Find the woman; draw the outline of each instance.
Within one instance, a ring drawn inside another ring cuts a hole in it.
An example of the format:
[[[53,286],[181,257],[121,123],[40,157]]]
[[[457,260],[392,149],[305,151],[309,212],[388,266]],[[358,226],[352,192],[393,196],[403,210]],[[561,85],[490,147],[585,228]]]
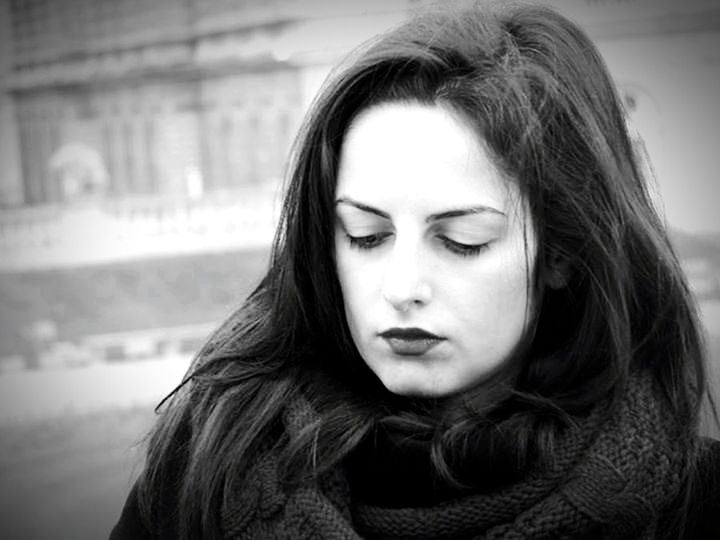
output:
[[[664,228],[652,206],[626,130],[622,109],[604,64],[585,34],[549,8],[477,5],[463,10],[426,13],[374,40],[331,78],[313,107],[298,140],[281,221],[268,270],[257,289],[200,352],[185,382],[169,397],[150,439],[146,465],[111,536],[115,538],[606,538],[702,537],[718,529],[717,483],[705,485],[718,458],[697,435],[699,409],[706,392],[703,346],[694,305]]]

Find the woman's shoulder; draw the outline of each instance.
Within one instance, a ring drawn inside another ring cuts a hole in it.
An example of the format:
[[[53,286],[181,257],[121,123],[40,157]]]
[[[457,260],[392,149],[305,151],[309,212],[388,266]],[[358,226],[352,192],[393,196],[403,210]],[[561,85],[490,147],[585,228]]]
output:
[[[720,478],[717,477],[720,475],[720,440],[712,438],[703,438],[701,441],[699,458],[698,463],[698,475],[703,472],[710,473],[715,477],[716,483],[715,487],[720,489]]]
[[[144,471],[132,487],[124,503],[118,519],[110,533],[109,540],[168,540],[177,538],[179,503],[179,487],[183,477],[187,472],[184,454],[179,452],[174,454],[164,462],[162,476],[167,480],[163,484],[149,486],[142,483],[146,479]],[[247,474],[232,476],[230,469],[223,472],[228,474],[228,500],[238,506],[232,513],[235,520],[254,511],[257,506],[278,499],[280,489],[275,475],[277,464],[278,441],[282,439],[281,426],[274,425],[255,443],[243,469]],[[193,443],[187,430],[178,431],[172,443],[175,448],[182,448]],[[149,490],[155,503],[155,509],[152,514],[153,518],[148,518],[143,509],[141,492],[147,494]]]
[[[682,538],[691,539],[720,539],[720,440],[710,439],[702,439],[698,458],[691,488],[686,527]]]
[[[699,455],[694,480],[695,488],[693,492],[693,500],[703,507],[708,507],[715,511],[720,511],[720,440],[704,438],[701,442]],[[718,521],[720,522],[720,512],[717,516]]]
[[[136,483],[131,490],[125,502],[118,520],[115,524],[110,533],[109,540],[151,540],[154,536],[148,529],[142,519],[139,506],[138,491],[138,486]],[[167,538],[171,538],[172,533],[168,533]]]

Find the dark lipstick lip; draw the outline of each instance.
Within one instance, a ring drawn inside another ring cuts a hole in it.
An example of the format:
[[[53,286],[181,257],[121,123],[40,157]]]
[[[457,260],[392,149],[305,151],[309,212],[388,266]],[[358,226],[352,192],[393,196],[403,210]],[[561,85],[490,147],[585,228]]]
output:
[[[423,329],[414,327],[410,328],[404,328],[394,327],[379,333],[379,336],[388,339],[417,340],[445,340],[440,336],[438,336]]]

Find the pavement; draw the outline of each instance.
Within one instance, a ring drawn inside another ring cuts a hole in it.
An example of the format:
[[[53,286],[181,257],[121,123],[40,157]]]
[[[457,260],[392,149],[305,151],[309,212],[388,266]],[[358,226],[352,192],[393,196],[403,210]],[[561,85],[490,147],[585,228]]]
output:
[[[137,406],[150,406],[156,404],[178,385],[190,364],[191,355],[158,358],[119,363],[100,363],[86,367],[45,369],[41,370],[8,372],[0,375],[0,425],[23,423],[62,417],[75,414],[83,415],[114,409],[125,409]]]

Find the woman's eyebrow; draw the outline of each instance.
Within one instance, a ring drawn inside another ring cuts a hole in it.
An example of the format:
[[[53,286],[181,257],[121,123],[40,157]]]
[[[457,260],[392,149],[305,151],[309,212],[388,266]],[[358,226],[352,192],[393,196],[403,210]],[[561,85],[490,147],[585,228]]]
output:
[[[505,217],[505,213],[495,208],[489,206],[479,205],[470,207],[453,209],[433,214],[427,217],[425,221],[429,223],[441,220],[478,214],[493,214]]]
[[[341,197],[335,200],[336,205],[341,204],[347,204],[352,206],[362,211],[366,212],[371,213],[380,217],[390,220],[391,218],[389,214],[383,211],[373,207],[346,197]]]

